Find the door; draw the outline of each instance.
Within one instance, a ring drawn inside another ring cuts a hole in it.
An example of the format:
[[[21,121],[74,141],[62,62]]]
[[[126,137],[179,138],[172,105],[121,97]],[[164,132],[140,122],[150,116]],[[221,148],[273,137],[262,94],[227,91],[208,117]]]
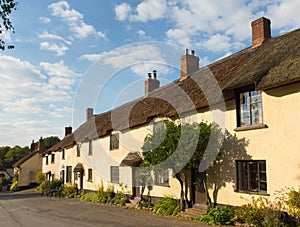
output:
[[[132,167],[132,193],[133,198],[136,197],[140,197],[140,189],[139,185],[136,180],[136,171],[137,167]]]
[[[193,200],[193,204],[206,204],[206,199],[205,188],[203,182],[204,176],[205,176],[203,172],[201,173],[197,170],[199,169],[195,169],[193,170],[192,171],[192,186],[193,194],[192,192]]]

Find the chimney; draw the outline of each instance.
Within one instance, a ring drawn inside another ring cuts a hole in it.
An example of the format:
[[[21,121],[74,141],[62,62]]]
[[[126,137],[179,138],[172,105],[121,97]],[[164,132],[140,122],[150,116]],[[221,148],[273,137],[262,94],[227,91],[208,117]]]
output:
[[[270,30],[271,21],[268,19],[264,17],[262,17],[256,20],[251,23],[252,31],[252,48],[259,46],[263,43],[266,39],[271,38],[271,28]]]
[[[39,139],[39,148],[38,149],[39,153],[45,152],[44,151],[44,141],[42,137]]]
[[[191,74],[199,70],[199,59],[196,55],[195,57],[195,51],[193,50],[192,49],[189,55],[188,50],[187,48],[185,52],[180,58],[180,67],[181,73],[180,80],[184,80],[185,79]]]
[[[66,136],[72,133],[72,128],[70,125],[69,127],[65,127],[65,136]]]
[[[94,116],[93,110],[94,112],[93,108],[87,108],[86,111],[86,121],[87,121]]]
[[[33,139],[30,147],[30,152],[33,152],[35,150],[35,146],[34,141]]]
[[[150,73],[148,73],[148,78],[149,79],[145,80],[145,97],[148,96],[149,92],[151,92],[158,88],[159,88],[160,84],[160,82],[161,81],[157,80],[157,71],[155,70],[153,70],[153,77],[152,79],[152,74]]]

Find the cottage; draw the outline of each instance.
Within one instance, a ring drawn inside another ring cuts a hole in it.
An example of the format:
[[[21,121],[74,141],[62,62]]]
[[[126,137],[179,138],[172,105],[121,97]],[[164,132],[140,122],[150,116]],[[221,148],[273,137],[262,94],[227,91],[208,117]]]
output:
[[[35,178],[37,173],[42,171],[42,154],[44,151],[44,141],[41,137],[39,141],[39,145],[38,149],[34,149],[34,141],[32,142],[30,152],[29,154],[23,157],[16,162],[12,165],[14,169],[14,177],[18,183],[18,187],[23,188],[31,187],[36,185],[36,180]]]
[[[148,133],[153,131],[160,121],[159,116],[173,117],[177,115],[188,121],[217,121],[226,131],[222,149],[223,155],[221,159],[214,160],[206,166],[209,192],[215,203],[238,206],[251,201],[252,196],[264,196],[271,200],[275,200],[275,193],[286,186],[297,188],[300,184],[299,167],[300,151],[299,130],[300,90],[300,33],[299,29],[277,37],[271,38],[271,21],[263,17],[252,22],[252,46],[225,58],[199,69],[199,60],[194,51],[186,51],[180,59],[180,78],[167,86],[160,87],[156,71],[149,74],[145,84],[145,96],[102,114],[95,115],[92,108],[87,109],[86,122],[73,132],[68,131],[62,141],[43,153],[43,172],[53,179],[61,178],[67,183],[77,183],[80,189],[96,190],[101,183],[105,186],[114,185],[116,191],[124,184],[128,193],[139,197],[140,189],[135,183],[135,169],[142,160],[141,146]],[[167,171],[153,177],[153,184],[149,193],[153,198],[171,194],[180,198],[180,185],[173,177],[172,171]],[[204,186],[195,181],[198,171],[192,170],[187,185],[187,194],[194,204],[204,204]]]

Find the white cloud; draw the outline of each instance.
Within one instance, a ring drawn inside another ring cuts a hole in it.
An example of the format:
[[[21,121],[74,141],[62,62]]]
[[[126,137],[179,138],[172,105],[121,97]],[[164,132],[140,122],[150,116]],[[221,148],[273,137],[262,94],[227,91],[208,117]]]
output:
[[[46,50],[50,51],[55,52],[57,56],[63,56],[69,48],[66,45],[62,44],[58,44],[51,42],[44,41],[46,42],[40,42],[40,47],[42,50]]]
[[[10,141],[10,143],[23,141],[22,133],[26,133],[25,137],[28,143],[33,137],[33,135],[53,135],[61,125],[63,121],[70,117],[69,111],[66,115],[61,114],[66,110],[70,110],[72,103],[72,95],[73,89],[72,87],[80,75],[76,73],[63,64],[63,62],[53,63],[41,62],[40,66],[35,66],[25,61],[10,56],[0,55],[0,111],[0,117],[1,133],[0,131],[1,141]],[[32,125],[32,119],[36,119],[35,125]],[[44,121],[45,125],[40,127],[42,121]],[[13,138],[14,137],[22,136],[18,138]]]
[[[139,36],[144,37],[146,33],[146,32],[142,30],[138,30],[137,33]]]
[[[64,62],[62,61],[55,63],[41,62],[40,65],[47,73],[47,74],[51,76],[62,77],[79,77],[80,75],[72,70],[67,67],[69,66],[64,65]]]
[[[106,39],[107,39],[106,35],[102,32],[100,31],[96,31],[96,29],[91,25],[86,24],[83,19],[84,18],[83,14],[82,14],[75,10],[71,8],[68,2],[66,1],[59,1],[61,2],[54,3],[48,6],[48,7],[51,12],[52,16],[55,16],[66,22],[69,27],[70,30],[76,38],[86,38],[91,35],[94,35],[101,38]]]
[[[127,20],[130,13],[132,9],[130,5],[126,3],[122,3],[120,4],[115,6],[115,12],[116,16],[115,18],[120,21],[122,21]]]
[[[203,48],[207,49],[211,51],[229,51],[231,46],[230,44],[231,40],[228,36],[220,34],[216,34],[214,35],[213,35],[207,40],[203,43]]]
[[[79,59],[80,60],[84,60],[93,61],[93,62],[101,59],[102,55],[103,54],[84,54],[86,55],[82,55]]]
[[[61,41],[69,45],[72,45],[72,42],[63,38],[63,37],[53,34],[51,34],[46,31],[44,31],[44,32],[38,35],[40,39],[47,40],[56,40]]]
[[[39,17],[39,19],[42,23],[47,24],[51,23],[51,19],[47,17]]]
[[[126,3],[122,3],[118,5],[116,5],[115,9],[116,19],[120,21],[123,21],[128,19],[131,21],[139,21],[146,22],[150,20],[154,20],[164,18],[166,13],[167,7],[166,0],[145,0],[141,2],[140,2],[133,11],[132,7],[128,4]]]

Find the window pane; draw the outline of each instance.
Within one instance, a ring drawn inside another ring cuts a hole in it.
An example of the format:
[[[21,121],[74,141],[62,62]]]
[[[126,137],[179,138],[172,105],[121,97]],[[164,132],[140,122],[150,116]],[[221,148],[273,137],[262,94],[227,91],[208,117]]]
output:
[[[267,182],[260,182],[260,190],[263,191],[267,191]]]

